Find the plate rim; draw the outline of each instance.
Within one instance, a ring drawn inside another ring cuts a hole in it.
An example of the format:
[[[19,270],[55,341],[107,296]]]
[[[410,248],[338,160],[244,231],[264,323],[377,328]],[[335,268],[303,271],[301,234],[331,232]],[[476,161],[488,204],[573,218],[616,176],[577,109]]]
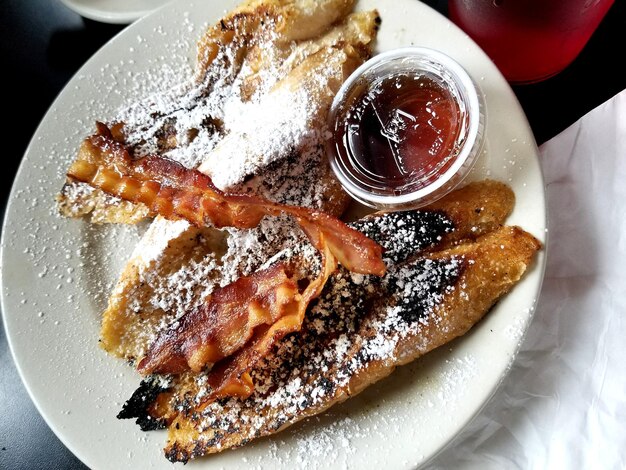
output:
[[[34,162],[27,161],[27,157],[33,152],[32,148],[35,144],[35,140],[42,128],[49,119],[61,96],[65,92],[76,77],[82,74],[92,61],[96,61],[101,51],[106,48],[114,47],[120,36],[125,34],[125,30],[114,36],[88,59],[71,78],[51,104],[36,129],[24,153],[22,160],[13,180],[9,197],[5,208],[0,241],[0,305],[2,309],[2,317],[8,346],[20,378],[37,410],[50,428],[64,445],[85,464],[89,462],[82,450],[78,448],[56,424],[53,419],[42,407],[41,401],[37,400],[26,373],[16,353],[15,340],[9,329],[8,320],[5,277],[6,269],[4,261],[8,246],[6,242],[8,227],[17,189],[17,183],[26,167]],[[539,283],[529,316],[521,337],[511,359],[511,363],[518,354],[536,310],[538,298],[544,281],[547,262],[547,252],[548,232],[546,231],[543,242],[543,248],[534,262],[532,269],[539,269]],[[496,386],[492,388],[488,397],[461,426],[426,459],[419,464],[424,465],[436,458],[482,410],[487,405],[508,375],[509,368],[501,372]],[[523,119],[528,134],[534,138],[530,144],[534,147],[535,158],[539,160],[539,152],[531,129],[525,114],[511,87],[507,83],[509,97],[513,99]],[[538,164],[543,191],[542,195],[544,215],[544,227],[548,226],[548,211],[545,187],[545,180],[542,168]],[[424,8],[429,9],[449,22],[450,20],[427,4],[420,4]],[[154,15],[157,11],[153,11],[148,16]],[[222,9],[218,5],[217,10]]]
[[[154,7],[127,11],[120,11],[108,10],[82,4],[73,0],[61,0],[64,6],[83,17],[94,21],[112,24],[118,24],[120,25],[129,24],[163,7],[173,0],[165,0]]]

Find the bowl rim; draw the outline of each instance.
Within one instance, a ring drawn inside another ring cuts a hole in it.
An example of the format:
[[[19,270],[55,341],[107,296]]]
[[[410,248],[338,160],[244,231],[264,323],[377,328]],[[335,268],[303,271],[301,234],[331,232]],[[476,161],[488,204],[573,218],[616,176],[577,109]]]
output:
[[[484,144],[485,114],[484,109],[484,98],[481,90],[465,69],[458,62],[439,50],[418,46],[411,46],[390,50],[376,55],[361,65],[346,79],[333,99],[328,116],[328,128],[334,131],[337,120],[337,115],[352,87],[368,72],[381,64],[406,62],[409,71],[414,72],[421,70],[415,68],[415,59],[428,61],[434,65],[441,67],[447,74],[440,73],[440,78],[449,84],[452,80],[467,98],[466,103],[468,122],[465,139],[461,149],[452,165],[433,182],[415,191],[398,195],[384,195],[371,192],[354,183],[351,177],[345,173],[338,158],[333,139],[327,140],[327,152],[332,170],[346,191],[358,201],[375,208],[384,208],[414,204],[422,205],[432,202],[458,186],[472,168],[474,163]],[[450,182],[456,175],[459,179],[454,185]]]

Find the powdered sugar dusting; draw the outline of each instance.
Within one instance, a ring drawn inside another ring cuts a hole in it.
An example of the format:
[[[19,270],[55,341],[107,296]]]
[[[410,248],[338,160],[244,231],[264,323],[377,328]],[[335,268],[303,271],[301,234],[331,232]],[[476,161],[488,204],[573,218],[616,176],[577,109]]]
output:
[[[153,153],[159,153],[190,167],[197,167],[224,135],[224,130],[220,124],[224,120],[223,111],[224,104],[237,96],[232,92],[239,69],[234,60],[232,48],[223,48],[215,59],[214,66],[209,69],[203,82],[199,84],[194,79],[172,82],[169,89],[149,95],[125,109],[120,110],[114,121],[124,122],[127,142],[137,157]]]
[[[326,63],[325,74],[316,69],[294,84],[291,75],[300,73],[281,66],[283,62],[295,45],[285,45],[275,31],[275,19],[270,18],[264,25],[249,36],[244,35],[222,45],[206,68],[198,67],[204,75],[193,77],[162,92],[153,94],[122,110],[114,120],[124,122],[128,143],[136,156],[158,153],[190,167],[198,167],[209,175],[219,189],[228,189],[241,182],[249,175],[258,174],[260,170],[294,152],[314,148],[323,141],[324,127],[317,116],[326,108],[320,101],[329,101],[318,91],[327,87],[330,79],[346,58],[341,52],[328,56],[337,63]],[[258,50],[261,59],[251,52],[241,60],[241,53],[246,50]],[[257,60],[262,62],[260,69]]]
[[[526,328],[526,319],[530,315],[532,311],[531,306],[523,311],[523,316],[519,316],[515,317],[512,324],[508,325],[506,329],[504,330],[504,334],[510,339],[514,341],[521,341]]]
[[[259,367],[251,373],[256,387],[253,395],[244,401],[233,399],[208,403],[195,423],[201,434],[202,445],[219,447],[229,440],[231,431],[239,439],[247,439],[272,432],[312,411],[344,399],[347,388],[354,378],[380,365],[402,359],[404,354],[414,354],[402,344],[410,336],[412,347],[422,328],[438,328],[438,317],[434,315],[444,296],[453,289],[466,264],[462,255],[444,259],[412,258],[407,255],[399,263],[391,263],[387,273],[382,279],[374,276],[354,276],[342,268],[331,277],[322,295],[307,313],[301,332],[285,338],[270,357],[264,359]],[[425,247],[434,231],[434,240],[452,229],[443,217],[424,217],[418,212],[409,212],[402,215],[384,216],[370,219],[360,227],[366,234],[386,243],[399,260],[399,244],[405,243],[404,238],[395,236],[398,221],[417,223],[411,230],[423,236],[414,238],[413,246]],[[210,390],[205,380],[196,379],[198,390],[192,402],[189,396],[174,398],[173,406],[183,414],[190,412]],[[312,441],[304,440],[301,445],[309,452],[315,452]]]
[[[250,33],[243,24],[241,34],[222,44],[208,63],[201,61],[194,76],[169,88],[149,95],[122,109],[112,121],[125,122],[125,137],[131,153],[138,157],[156,152],[190,167],[198,166],[212,177],[218,187],[237,193],[253,193],[281,203],[324,209],[340,208],[345,197],[332,175],[324,156],[324,116],[332,98],[332,85],[344,71],[345,54],[341,48],[327,47],[321,51],[328,60],[308,64],[306,55],[290,61],[290,55],[296,48],[295,43],[282,40],[275,32],[275,19],[270,18]],[[216,287],[223,286],[279,259],[299,258],[303,267],[315,269],[318,257],[297,226],[288,218],[267,218],[257,228],[249,230],[226,229],[219,231],[209,228],[197,230],[186,223],[157,220],[136,248],[129,268],[135,267],[139,276],[123,276],[114,294],[122,299],[111,312],[129,322],[125,329],[123,355],[129,359],[140,356],[158,331],[172,321],[200,304]],[[210,31],[219,36],[226,26],[221,22]],[[302,65],[317,66],[315,70],[297,68]]]
[[[126,326],[129,356],[141,357],[160,331],[166,328],[179,317],[196,308],[216,289],[282,260],[288,260],[304,272],[315,274],[320,269],[320,258],[318,253],[295,222],[289,216],[265,217],[258,226],[252,229],[239,229],[229,228],[222,230],[210,228],[198,229],[183,221],[172,222],[161,219],[155,221],[137,245],[131,263],[137,270],[137,279],[123,277],[113,292],[113,296],[124,296],[123,309],[111,314],[126,320]],[[150,318],[150,322],[143,322],[142,318]]]
[[[168,221],[160,219],[151,225],[144,237],[144,241],[136,247],[133,253],[133,259],[138,259],[139,269],[143,270],[158,258],[170,239],[174,238],[180,235],[190,227],[189,223],[183,220],[175,221]]]
[[[477,365],[474,357],[470,355],[463,356],[450,360],[446,360],[440,379],[437,395],[436,395],[441,405],[451,411],[453,410],[459,398],[459,391],[464,389],[464,386],[478,373]]]
[[[295,461],[300,465],[304,465],[312,461],[324,462],[323,465],[332,465],[336,468],[345,468],[348,462],[349,456],[353,455],[356,451],[352,444],[352,439],[367,431],[361,430],[356,422],[349,417],[345,417],[335,421],[324,428],[317,428],[312,432],[301,435],[296,437],[296,454]],[[345,460],[341,463],[336,461],[341,453]]]
[[[250,174],[258,174],[259,170],[284,156],[304,147],[311,147],[310,140],[313,144],[322,142],[319,129],[314,129],[309,125],[317,111],[311,104],[311,98],[308,89],[304,88],[293,90],[286,88],[280,88],[262,97],[259,101],[242,104],[236,111],[238,118],[231,123],[230,135],[215,148],[210,158],[206,159],[200,169],[211,176],[218,188],[229,188],[242,181]],[[225,124],[229,123],[227,114]]]

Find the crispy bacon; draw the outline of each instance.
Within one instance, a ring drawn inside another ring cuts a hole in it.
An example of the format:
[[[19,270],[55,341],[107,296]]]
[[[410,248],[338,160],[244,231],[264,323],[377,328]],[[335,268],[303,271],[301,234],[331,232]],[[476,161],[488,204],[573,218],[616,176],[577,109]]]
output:
[[[267,269],[242,278],[214,292],[201,307],[188,313],[158,337],[138,366],[140,373],[179,373],[189,370],[198,372],[225,358],[209,372],[207,378],[214,392],[203,398],[204,403],[227,395],[246,399],[252,392],[254,388],[249,372],[271,349],[273,345],[288,334],[300,330],[307,307],[311,300],[319,295],[328,278],[336,268],[336,261],[328,250],[323,256],[322,268],[316,279],[309,283],[302,293],[298,293],[297,282],[291,275],[285,263],[280,263]]]
[[[69,177],[89,184],[128,201],[145,204],[153,212],[169,219],[183,218],[198,226],[204,226],[210,223],[217,227],[231,226],[241,228],[255,227],[265,215],[289,214],[298,222],[314,246],[322,252],[327,245],[335,258],[350,271],[365,274],[383,275],[385,271],[381,247],[372,240],[333,217],[320,211],[275,203],[262,198],[248,195],[225,194],[214,186],[210,177],[194,169],[189,169],[174,161],[158,156],[148,156],[133,160],[121,140],[115,136],[106,125],[98,122],[98,133],[85,140],[75,161],[68,170]],[[119,127],[113,127],[115,134],[120,134]]]
[[[252,340],[235,354],[223,361],[208,373],[208,382],[214,391],[203,400],[208,403],[213,399],[228,396],[233,396],[245,399],[253,393],[253,384],[249,373],[261,359],[267,355],[275,344],[288,334],[300,330],[308,304],[312,300],[320,295],[327,280],[336,268],[336,261],[328,248],[323,255],[323,262],[322,269],[318,277],[309,284],[302,295],[299,308],[293,315],[286,315],[268,327],[259,329]]]
[[[151,345],[147,353],[138,365],[138,369],[142,374],[159,373],[170,373],[177,374],[189,369],[198,372],[242,348],[252,337],[255,329],[263,325],[273,325],[285,316],[299,318],[306,307],[298,289],[297,279],[291,274],[287,263],[282,262],[269,268],[241,278],[234,282],[215,291],[200,307],[187,313],[167,329],[163,331]]]
[[[328,278],[336,268],[338,261],[351,271],[366,274],[384,275],[385,267],[381,257],[382,248],[372,240],[325,213],[305,208],[282,205],[253,196],[226,194],[217,189],[207,175],[162,157],[149,156],[133,160],[124,145],[121,126],[110,128],[98,122],[98,133],[85,140],[77,158],[68,171],[68,176],[135,203],[143,203],[153,212],[169,219],[183,218],[200,227],[210,223],[217,227],[230,226],[247,229],[256,226],[264,216],[286,213],[295,218],[311,242],[322,253],[322,269],[300,294],[297,281],[289,273],[286,264],[280,263],[268,269],[243,278],[214,292],[201,307],[186,314],[158,337],[137,367],[143,373],[179,373],[187,370],[200,371],[221,360],[219,365],[209,372],[208,379],[214,391],[208,399],[224,396],[248,397],[254,389],[249,372],[270,350],[274,344],[286,335],[301,328],[308,303],[320,294]]]

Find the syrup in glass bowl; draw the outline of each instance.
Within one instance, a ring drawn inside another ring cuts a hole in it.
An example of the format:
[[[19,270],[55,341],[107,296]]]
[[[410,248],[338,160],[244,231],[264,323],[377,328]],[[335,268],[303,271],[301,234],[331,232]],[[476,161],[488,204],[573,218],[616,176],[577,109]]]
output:
[[[334,100],[329,116],[329,126],[333,135],[327,144],[332,168],[348,193],[361,202],[372,207],[385,209],[418,207],[438,199],[458,185],[470,170],[483,144],[484,113],[482,95],[469,76],[458,63],[437,51],[424,48],[405,48],[381,54],[363,65],[345,82]]]

